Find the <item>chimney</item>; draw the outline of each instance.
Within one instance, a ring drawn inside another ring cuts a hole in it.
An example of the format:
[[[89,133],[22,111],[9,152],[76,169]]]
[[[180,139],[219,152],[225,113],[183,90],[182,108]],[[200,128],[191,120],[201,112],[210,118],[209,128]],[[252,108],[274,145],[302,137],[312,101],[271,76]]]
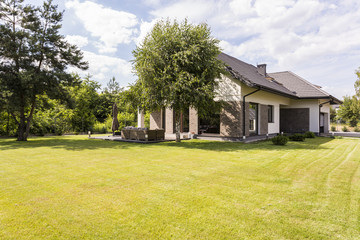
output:
[[[266,77],[266,64],[259,64],[258,63],[257,68],[258,73],[265,77]]]

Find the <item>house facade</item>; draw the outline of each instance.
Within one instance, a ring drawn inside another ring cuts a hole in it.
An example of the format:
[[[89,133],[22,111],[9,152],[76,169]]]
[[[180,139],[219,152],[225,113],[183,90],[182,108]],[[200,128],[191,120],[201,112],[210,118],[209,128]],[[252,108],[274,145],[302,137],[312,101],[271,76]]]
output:
[[[241,138],[254,135],[276,134],[281,132],[288,133],[300,133],[311,131],[317,134],[329,132],[330,120],[330,105],[342,103],[340,101],[323,90],[318,86],[314,85],[297,75],[289,71],[273,73],[267,73],[265,64],[254,66],[223,53],[217,57],[226,64],[228,74],[219,79],[216,101],[221,101],[225,102],[221,109],[216,110],[205,119],[199,118],[196,110],[190,108],[188,112],[181,114],[181,132],[188,132],[198,134],[209,134],[232,138]],[[167,134],[175,133],[174,113],[172,109],[164,109],[157,112],[153,112],[150,117],[150,129],[164,128]],[[138,121],[138,126],[144,126],[143,115],[139,112]]]

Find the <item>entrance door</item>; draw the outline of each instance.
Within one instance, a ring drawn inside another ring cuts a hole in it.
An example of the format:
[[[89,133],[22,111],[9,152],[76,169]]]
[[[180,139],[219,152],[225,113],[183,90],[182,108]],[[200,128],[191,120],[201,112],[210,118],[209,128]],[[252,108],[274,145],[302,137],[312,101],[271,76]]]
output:
[[[249,122],[250,120],[249,127],[249,134],[252,135],[258,135],[258,104],[256,103],[249,103]]]

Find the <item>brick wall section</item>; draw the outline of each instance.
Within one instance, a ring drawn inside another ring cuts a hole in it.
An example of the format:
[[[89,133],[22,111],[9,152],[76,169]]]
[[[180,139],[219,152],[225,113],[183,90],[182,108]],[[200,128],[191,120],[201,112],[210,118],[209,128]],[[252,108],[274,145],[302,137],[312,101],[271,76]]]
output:
[[[221,136],[230,137],[242,137],[242,106],[240,101],[232,101],[230,102],[226,102],[224,105],[222,110],[220,114],[220,134]]]
[[[280,110],[280,130],[281,132],[290,133],[299,133],[309,131],[310,124],[309,121],[310,121],[309,116],[310,112],[309,108],[284,108]]]
[[[190,133],[193,132],[196,134],[198,134],[198,114],[196,109],[190,107],[189,110],[189,131]]]
[[[250,125],[249,116],[249,104],[247,101],[245,104],[245,136],[249,136],[250,135],[249,130]]]
[[[174,122],[173,110],[168,108],[166,108],[165,113],[165,119],[166,123],[165,126],[166,127],[165,131],[167,134],[171,134],[174,133],[174,125],[173,120]]]
[[[161,115],[162,117],[161,112],[162,111],[155,111],[157,112],[152,112],[150,115],[150,129],[158,129],[162,127],[161,122],[161,118],[162,120]]]
[[[259,134],[262,135],[266,135],[268,132],[268,105],[259,104],[259,118],[260,130]]]

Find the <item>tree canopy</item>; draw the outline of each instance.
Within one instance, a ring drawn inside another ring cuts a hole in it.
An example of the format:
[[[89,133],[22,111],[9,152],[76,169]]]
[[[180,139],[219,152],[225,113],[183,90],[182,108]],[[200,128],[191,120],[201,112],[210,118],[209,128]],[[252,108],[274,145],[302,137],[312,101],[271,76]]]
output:
[[[176,21],[165,20],[161,20],[156,23],[151,32],[147,35],[142,43],[133,52],[134,57],[133,68],[139,79],[132,88],[133,93],[137,96],[133,98],[140,108],[151,111],[155,111],[165,108],[170,108],[174,110],[176,115],[176,132],[179,133],[180,127],[180,111],[188,111],[189,107],[193,107],[201,113],[205,112],[214,106],[215,91],[217,84],[216,78],[219,78],[224,68],[223,63],[216,58],[220,54],[219,41],[211,36],[210,28],[205,23],[197,25],[191,24],[186,20],[180,23]]]
[[[344,100],[342,105],[341,105],[339,110],[337,114],[339,119],[340,118],[349,121],[350,125],[353,127],[357,126],[357,124],[360,120],[360,69],[359,69],[354,73],[356,74],[358,79],[356,80],[354,86],[356,94],[350,97],[348,96],[344,96]]]
[[[74,66],[80,69],[87,69],[88,65],[87,62],[82,61],[83,56],[81,51],[74,45],[69,44],[59,32],[63,15],[63,12],[59,12],[56,5],[53,5],[51,0],[45,1],[41,7],[37,7],[30,5],[24,5],[22,0],[3,0],[0,4],[0,91],[9,93],[3,98],[9,106],[9,110],[18,126],[18,140],[26,142],[33,114],[35,109],[37,97],[44,94],[51,98],[61,98],[64,94],[64,87],[73,83],[73,76],[65,71],[69,65]]]

